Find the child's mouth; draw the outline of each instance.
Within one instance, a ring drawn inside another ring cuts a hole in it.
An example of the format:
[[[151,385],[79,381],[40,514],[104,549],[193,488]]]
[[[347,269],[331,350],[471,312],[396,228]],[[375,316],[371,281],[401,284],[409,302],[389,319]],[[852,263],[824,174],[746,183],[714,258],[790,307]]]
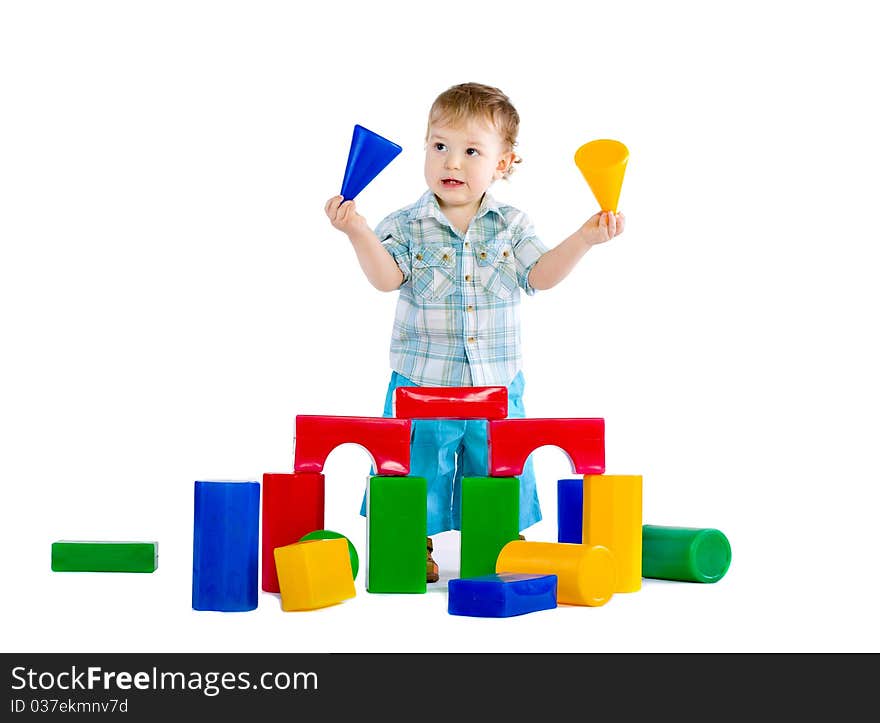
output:
[[[445,187],[457,187],[465,184],[464,182],[456,179],[449,178],[445,178],[441,180],[441,184]]]

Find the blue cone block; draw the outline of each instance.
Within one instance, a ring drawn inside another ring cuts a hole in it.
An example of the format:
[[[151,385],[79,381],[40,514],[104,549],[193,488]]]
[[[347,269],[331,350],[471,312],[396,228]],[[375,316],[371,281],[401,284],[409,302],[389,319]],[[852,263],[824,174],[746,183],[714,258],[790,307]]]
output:
[[[448,584],[448,610],[449,614],[479,617],[509,617],[557,607],[557,587],[558,577],[554,574],[497,573],[475,577],[451,579]]]
[[[192,607],[197,610],[236,612],[254,610],[258,603],[258,583],[260,487],[256,481],[196,481],[194,493],[194,521]]]
[[[340,193],[344,200],[353,200],[403,149],[400,146],[368,129],[356,124],[354,128],[350,149]]]
[[[582,544],[583,510],[583,478],[558,480],[557,495],[557,535],[559,543],[569,543]]]

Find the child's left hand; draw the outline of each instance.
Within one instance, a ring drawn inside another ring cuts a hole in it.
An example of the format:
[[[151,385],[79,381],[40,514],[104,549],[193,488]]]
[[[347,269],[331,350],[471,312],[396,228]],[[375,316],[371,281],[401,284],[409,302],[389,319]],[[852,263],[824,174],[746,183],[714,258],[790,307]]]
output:
[[[625,216],[621,213],[613,213],[608,211],[604,211],[593,215],[580,229],[585,235],[589,246],[604,243],[619,235],[623,232],[625,225]]]

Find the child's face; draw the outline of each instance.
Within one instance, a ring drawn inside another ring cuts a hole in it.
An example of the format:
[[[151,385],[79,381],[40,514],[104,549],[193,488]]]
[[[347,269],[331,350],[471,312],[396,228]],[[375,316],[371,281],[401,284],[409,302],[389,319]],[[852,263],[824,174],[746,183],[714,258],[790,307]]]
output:
[[[502,178],[505,171],[513,161],[514,154],[506,149],[502,139],[492,124],[483,120],[474,119],[458,125],[431,123],[427,140],[424,172],[427,183],[438,199],[441,207],[471,207],[476,210],[485,192],[495,180]]]

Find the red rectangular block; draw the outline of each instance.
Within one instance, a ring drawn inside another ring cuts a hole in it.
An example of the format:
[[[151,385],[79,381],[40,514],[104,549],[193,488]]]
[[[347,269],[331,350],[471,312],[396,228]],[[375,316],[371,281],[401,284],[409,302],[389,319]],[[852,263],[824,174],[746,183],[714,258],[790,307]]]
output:
[[[280,592],[273,549],[299,542],[303,535],[324,528],[325,504],[325,475],[315,472],[295,472],[291,473],[264,473],[262,497],[262,589],[267,592]]]
[[[395,417],[400,418],[492,419],[505,419],[508,413],[508,389],[503,386],[486,386],[482,387],[398,387],[395,391]]]

